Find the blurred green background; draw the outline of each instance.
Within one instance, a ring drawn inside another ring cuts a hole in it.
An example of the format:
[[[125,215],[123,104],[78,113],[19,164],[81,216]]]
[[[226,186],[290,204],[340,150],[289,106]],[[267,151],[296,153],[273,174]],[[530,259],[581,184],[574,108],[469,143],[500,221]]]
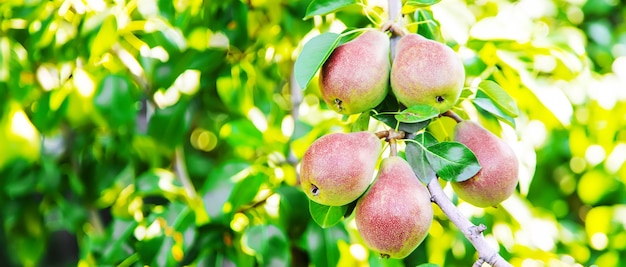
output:
[[[476,257],[474,248],[437,208],[431,232],[422,245],[406,260],[383,260],[363,246],[351,217],[331,228],[322,229],[310,218],[307,199],[297,185],[297,163],[310,143],[323,134],[349,130],[357,116],[343,117],[329,110],[320,98],[316,78],[303,91],[290,80],[293,64],[306,41],[323,32],[374,26],[365,14],[382,23],[386,15],[387,1],[362,1],[333,13],[304,20],[310,0],[136,1],[5,1],[0,4],[0,259],[4,266],[389,266],[413,266],[428,262],[444,266],[470,266]],[[487,224],[486,238],[515,266],[626,266],[626,44],[626,5],[621,0],[482,0],[472,1],[444,0],[430,7],[403,6],[408,24],[431,14],[443,40],[460,54],[466,64],[468,88],[487,77],[497,82],[516,100],[521,112],[514,128],[483,117],[480,122],[512,144],[522,164],[518,191],[498,208],[478,209],[453,197],[459,209],[475,223]],[[407,24],[413,33],[425,25]],[[472,114],[472,107],[463,101],[460,106]],[[383,127],[371,121],[370,130]]]

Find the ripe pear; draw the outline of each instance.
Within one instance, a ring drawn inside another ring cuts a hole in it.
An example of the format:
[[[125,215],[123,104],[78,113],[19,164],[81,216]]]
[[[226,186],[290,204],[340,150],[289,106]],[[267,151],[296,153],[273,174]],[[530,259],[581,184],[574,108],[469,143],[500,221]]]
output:
[[[425,38],[417,34],[408,34],[400,38],[396,46],[396,53],[391,70],[391,83],[392,91],[400,103],[408,107],[419,104],[435,106],[442,113],[447,111],[453,107],[459,98],[465,81],[465,69],[459,56],[449,47],[444,44]]]
[[[368,191],[357,203],[355,210],[355,219],[357,228],[366,245],[371,249],[379,253],[384,258],[405,258],[424,240],[430,228],[433,218],[433,211],[429,193],[426,188],[418,179],[407,162],[403,158],[395,156],[383,159],[376,179]]]
[[[451,184],[458,197],[477,207],[485,207],[494,206],[511,196],[515,189],[518,182],[518,174],[519,164],[516,155],[510,146],[495,135],[476,123],[471,121],[464,121],[455,125],[454,136],[454,140],[463,144],[473,151],[482,167],[480,171],[473,177],[463,182],[452,182]]]
[[[360,113],[372,109],[383,101],[388,92],[389,82],[390,60],[389,56],[390,48],[389,37],[383,32],[376,30],[369,30],[354,39],[336,48],[322,66],[320,74],[320,86],[321,96],[330,108],[338,113],[346,115]]]
[[[331,206],[341,206],[352,202],[362,195],[367,189],[373,178],[377,161],[382,149],[382,144],[380,140],[375,134],[368,132],[354,132],[352,133],[335,133],[326,135],[314,141],[304,154],[301,163],[301,171],[300,175],[302,189],[310,199],[320,204]]]

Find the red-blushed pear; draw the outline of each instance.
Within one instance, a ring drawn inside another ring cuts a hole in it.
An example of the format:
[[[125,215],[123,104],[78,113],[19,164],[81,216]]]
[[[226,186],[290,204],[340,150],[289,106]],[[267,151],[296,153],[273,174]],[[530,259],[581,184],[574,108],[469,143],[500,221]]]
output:
[[[408,107],[419,104],[435,106],[442,113],[447,111],[455,105],[460,96],[465,80],[465,69],[460,57],[449,47],[444,44],[425,38],[417,34],[408,34],[400,38],[396,46],[396,53],[391,70],[391,83],[392,91],[400,103]]]
[[[476,123],[471,121],[464,121],[457,124],[454,131],[454,140],[463,144],[473,151],[482,167],[480,171],[473,177],[463,182],[452,182],[451,184],[458,197],[477,207],[485,207],[494,206],[500,203],[512,195],[518,182],[518,176],[519,164],[516,155],[510,146],[495,135]]]
[[[320,204],[332,206],[342,206],[355,200],[366,191],[373,178],[376,165],[382,149],[382,141],[372,132],[354,132],[352,133],[334,133],[323,136],[312,143],[305,153],[302,159],[300,176],[302,189],[310,199]]]
[[[405,258],[424,240],[430,228],[433,218],[433,211],[429,193],[426,188],[418,179],[407,162],[402,157],[392,156],[382,160],[377,178],[371,187],[363,197],[359,199],[355,208],[355,218],[357,229],[367,247],[379,253],[384,258]]]
[[[339,113],[349,115],[363,112],[372,109],[383,101],[388,92],[389,82],[390,60],[389,56],[390,44],[387,34],[378,30],[369,30],[354,39],[336,48],[322,66],[320,74],[320,86],[321,96],[330,108]]]

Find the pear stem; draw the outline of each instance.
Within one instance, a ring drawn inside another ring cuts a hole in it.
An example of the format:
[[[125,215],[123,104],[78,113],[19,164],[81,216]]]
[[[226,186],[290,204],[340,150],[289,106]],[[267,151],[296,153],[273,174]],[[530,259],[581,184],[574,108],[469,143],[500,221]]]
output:
[[[494,267],[508,267],[512,265],[499,255],[497,251],[491,247],[482,234],[486,230],[486,226],[481,224],[477,226],[475,225],[465,217],[460,212],[447,196],[445,194],[437,178],[435,177],[426,185],[431,195],[431,201],[438,205],[444,213],[462,232],[475,248],[479,257],[473,266],[480,266],[484,263],[487,263]]]
[[[463,120],[460,116],[451,110],[449,110],[441,114],[441,116],[445,116],[449,117],[453,119],[458,123],[462,122]]]
[[[396,139],[391,139],[389,140],[390,148],[390,156],[397,156],[397,146]]]

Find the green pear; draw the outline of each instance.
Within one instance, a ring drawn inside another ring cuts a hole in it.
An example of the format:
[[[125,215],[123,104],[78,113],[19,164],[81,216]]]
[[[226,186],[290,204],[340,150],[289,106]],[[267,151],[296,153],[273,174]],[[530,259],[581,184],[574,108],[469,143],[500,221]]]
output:
[[[400,103],[408,107],[420,104],[434,106],[442,113],[447,111],[455,105],[460,96],[465,80],[465,69],[459,56],[449,47],[444,44],[425,38],[417,34],[408,34],[400,38],[396,46],[396,53],[391,70],[391,83],[392,91]]]
[[[300,181],[303,190],[310,199],[320,204],[331,206],[341,206],[353,202],[366,191],[374,176],[375,167],[382,149],[382,143],[376,135],[370,132],[355,132],[351,133],[335,133],[326,135],[314,141],[304,154],[301,162]]]
[[[451,184],[458,197],[477,207],[484,207],[495,206],[512,195],[518,182],[518,176],[519,164],[516,155],[510,146],[495,135],[476,123],[471,121],[464,121],[457,124],[454,131],[454,140],[463,144],[473,151],[482,167],[480,171],[473,177],[463,182],[452,182]]]
[[[433,218],[433,211],[429,193],[426,188],[418,179],[407,162],[402,157],[392,156],[382,160],[377,178],[369,190],[357,203],[355,210],[355,219],[357,228],[365,244],[371,249],[379,253],[384,258],[405,258],[424,240],[430,228]]]
[[[389,82],[390,60],[389,56],[390,46],[389,38],[386,33],[376,30],[369,30],[354,39],[336,48],[322,66],[320,74],[320,86],[321,96],[331,109],[341,114],[355,114],[370,110],[380,104],[388,93]]]

